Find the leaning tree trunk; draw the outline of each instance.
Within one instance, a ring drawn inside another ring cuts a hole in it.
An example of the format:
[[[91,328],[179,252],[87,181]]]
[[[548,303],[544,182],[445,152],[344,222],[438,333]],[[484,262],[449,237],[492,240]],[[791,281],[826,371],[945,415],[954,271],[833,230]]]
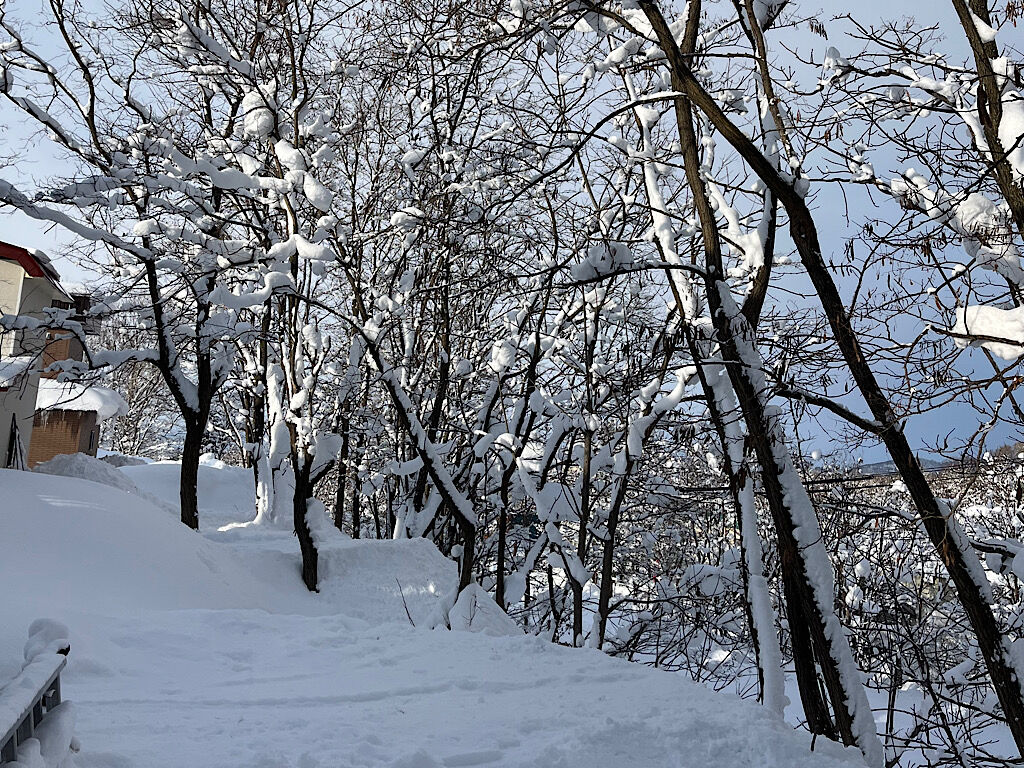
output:
[[[991,680],[1019,753],[1024,754],[1024,694],[1021,677],[986,594],[986,578],[977,557],[971,552],[956,521],[940,507],[907,440],[899,420],[866,359],[834,281],[823,260],[815,222],[803,198],[723,111],[697,80],[653,0],[640,0],[640,4],[651,23],[667,56],[675,87],[692,101],[781,202],[789,215],[791,238],[814,287],[839,348],[861,394],[870,409],[874,422],[858,419],[858,424],[882,439],[913,500],[927,534],[955,586],[958,599],[974,631]]]
[[[764,575],[762,542],[758,529],[753,480],[745,451],[745,436],[739,421],[741,416],[724,367],[707,365],[701,362],[705,357],[691,334],[687,334],[690,348],[712,420],[722,446],[723,466],[736,512],[740,543],[744,605],[758,669],[760,700],[765,706],[781,715],[786,705],[785,682],[781,650],[775,628],[774,613],[768,583]],[[794,662],[803,701],[814,701],[814,717],[808,716],[809,726],[814,733],[827,733],[832,727],[818,687],[809,636],[802,616],[792,616],[792,609],[798,605],[794,593],[786,588],[787,604],[791,606],[790,622],[794,651]],[[807,680],[814,685],[814,692],[803,692]],[[789,577],[789,569],[784,569],[783,578]]]
[[[832,607],[834,590],[831,566],[821,538],[816,513],[793,466],[778,420],[767,411],[766,388],[751,328],[733,300],[725,276],[719,231],[704,180],[691,98],[682,95],[674,101],[677,129],[682,147],[685,174],[700,225],[705,259],[704,285],[715,336],[746,424],[747,433],[762,471],[762,482],[775,526],[784,572],[792,580],[786,585],[794,590],[793,600],[805,619],[832,705],[838,730],[844,744],[858,746],[870,766],[883,766],[884,755],[849,643]],[[668,57],[673,89],[686,94],[687,83],[677,69],[691,71],[675,37],[653,0],[640,0],[640,4]],[[683,42],[688,53],[694,51],[700,16],[700,2],[691,0]],[[804,701],[809,721],[825,731],[827,715],[813,698]]]
[[[764,399],[767,386],[756,374],[761,361],[753,359],[752,343],[743,337],[745,323],[734,304],[729,308],[726,285],[719,280],[709,277],[709,293],[718,293],[721,300],[711,303],[711,309],[723,355],[746,422],[748,435],[762,470],[762,482],[775,524],[794,647],[803,639],[802,632],[806,630],[832,704],[837,731],[845,744],[858,746],[871,766],[881,766],[884,757],[868,702],[847,640],[833,608],[834,590],[832,568],[824,548],[814,508],[792,464],[777,420],[768,413]],[[799,682],[809,726],[826,736],[834,736],[827,710],[819,700],[805,651],[802,655],[806,667]],[[740,328],[733,328],[732,318]]]

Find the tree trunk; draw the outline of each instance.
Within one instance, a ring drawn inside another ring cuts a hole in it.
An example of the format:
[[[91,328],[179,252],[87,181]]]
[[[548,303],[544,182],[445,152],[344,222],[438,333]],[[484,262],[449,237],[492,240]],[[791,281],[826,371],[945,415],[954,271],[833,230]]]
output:
[[[198,475],[202,444],[205,428],[205,423],[194,417],[186,420],[186,429],[181,461],[179,490],[181,522],[195,530],[199,529],[198,502]]]
[[[598,627],[596,642],[598,648],[603,647],[606,633],[607,623],[610,614],[613,583],[614,550],[616,542],[616,533],[621,507],[627,491],[628,481],[632,471],[634,459],[631,457],[626,459],[624,469],[608,512],[606,523],[606,535],[603,542],[601,579],[598,602]]]
[[[307,516],[310,493],[310,476],[311,462],[302,451],[294,451],[293,456],[294,481],[293,510],[294,530],[299,542],[302,561],[301,570],[303,582],[309,591],[318,592],[318,553],[312,535]]]
[[[506,560],[507,530],[508,520],[506,507],[502,506],[499,513],[498,520],[496,590],[495,599],[500,608],[505,611],[505,576]]]
[[[357,469],[353,469],[353,484],[351,504],[351,534],[353,539],[359,539],[361,534],[361,495],[360,497]]]
[[[475,558],[476,528],[462,517],[456,514],[455,518],[458,522],[462,540],[463,551],[460,560],[459,588],[460,592],[472,583]]]
[[[767,388],[751,328],[733,300],[725,277],[720,236],[703,175],[690,95],[694,79],[686,57],[654,0],[640,0],[640,4],[668,58],[673,90],[689,94],[677,98],[674,104],[677,129],[682,147],[684,169],[700,225],[705,259],[704,287],[715,334],[733,388],[741,408],[748,435],[762,471],[762,482],[776,528],[781,558],[810,635],[834,711],[836,724],[843,743],[858,746],[869,765],[881,767],[885,760],[868,702],[848,643],[832,607],[834,596],[832,569],[822,543],[816,513],[793,466],[778,422],[766,409]],[[688,53],[694,52],[700,17],[700,0],[691,0],[683,44]],[[812,698],[804,701],[808,719],[821,727],[817,702]]]
[[[593,433],[589,429],[584,431],[583,444],[583,458],[581,466],[581,498],[580,521],[577,539],[577,557],[581,563],[586,563],[588,532],[587,528],[590,522],[591,490],[590,481],[592,454]],[[581,645],[583,632],[583,585],[576,582],[575,578],[571,578],[570,583],[573,594],[573,610],[572,621],[574,646]]]
[[[1019,753],[1024,754],[1024,698],[1019,675],[984,591],[986,578],[977,559],[965,543],[957,522],[940,508],[903,431],[901,424],[866,360],[832,276],[824,263],[814,219],[804,200],[743,132],[735,126],[694,76],[653,0],[640,0],[641,6],[656,29],[673,75],[674,87],[687,94],[781,202],[790,216],[790,234],[821,303],[837,344],[852,375],[877,424],[874,431],[883,441],[912,497],[927,534],[955,585],[958,598],[974,630],[991,679]]]
[[[256,485],[256,514],[255,521],[259,524],[264,524],[272,521],[275,501],[274,496],[274,480],[266,447],[261,440],[256,446],[253,453],[253,467]]]
[[[705,356],[691,333],[687,333],[689,346],[713,424],[722,446],[723,466],[736,512],[737,526],[740,535],[741,571],[744,594],[744,606],[758,669],[760,700],[766,707],[782,715],[786,704],[784,675],[781,650],[775,628],[774,613],[768,585],[763,573],[763,548],[758,526],[753,484],[745,448],[745,437],[740,424],[741,415],[725,371],[721,366],[703,364]],[[784,595],[791,614],[791,625],[799,624],[804,637],[793,640],[794,658],[802,700],[809,703],[815,717],[807,716],[813,733],[827,733],[815,727],[832,729],[827,709],[818,688],[811,647],[793,593],[787,589]],[[803,681],[809,670],[817,701],[803,694]],[[783,569],[783,577],[788,576],[788,569]]]
[[[342,442],[337,462],[338,473],[333,514],[333,519],[335,526],[339,531],[343,531],[344,525],[346,493],[349,469],[349,445],[350,441],[349,430],[349,420],[347,415],[342,418],[340,427]]]

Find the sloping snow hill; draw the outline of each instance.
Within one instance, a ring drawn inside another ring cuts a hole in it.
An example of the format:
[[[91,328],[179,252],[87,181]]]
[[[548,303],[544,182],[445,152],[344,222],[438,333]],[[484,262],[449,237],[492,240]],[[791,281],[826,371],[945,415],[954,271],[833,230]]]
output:
[[[218,527],[228,522],[245,521],[254,516],[253,485],[253,475],[251,470],[230,466],[204,456],[199,468],[199,511],[201,528]],[[134,466],[124,466],[119,469],[141,489],[152,495],[165,500],[175,509],[179,509],[178,496],[178,487],[180,472],[180,462],[161,461]]]
[[[75,703],[81,751],[74,757],[78,768],[298,768],[494,766],[560,768],[750,768],[757,767],[828,768],[860,764],[851,751],[809,752],[809,740],[755,705],[693,685],[683,677],[609,658],[597,651],[566,649],[532,637],[427,629],[421,620],[451,583],[452,565],[426,542],[336,542],[326,555],[321,595],[308,595],[299,582],[297,554],[285,552],[286,534],[253,526],[197,535],[139,497],[81,479],[0,470],[0,582],[3,586],[0,629],[0,684],[16,667],[31,619],[46,615],[69,625],[71,647],[63,694]],[[153,485],[135,477],[138,487],[154,494]],[[469,607],[453,626],[468,626]],[[405,617],[403,598],[419,627]],[[502,629],[492,615],[486,629]]]

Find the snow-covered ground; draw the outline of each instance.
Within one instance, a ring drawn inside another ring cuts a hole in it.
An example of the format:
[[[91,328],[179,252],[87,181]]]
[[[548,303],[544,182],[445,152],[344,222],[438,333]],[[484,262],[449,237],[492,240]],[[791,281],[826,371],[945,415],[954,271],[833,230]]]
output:
[[[0,498],[4,499],[0,545],[0,682],[18,672],[28,627],[35,618],[50,617],[69,626],[71,651],[63,679],[65,697],[76,702],[79,768],[229,768],[377,766],[428,768],[440,766],[644,767],[857,766],[860,755],[825,744],[812,754],[808,738],[756,706],[693,684],[683,677],[606,657],[598,651],[558,647],[538,638],[510,635],[499,618],[465,621],[490,632],[428,630],[455,581],[455,567],[426,542],[337,541],[324,552],[321,595],[307,594],[298,578],[297,546],[288,531],[228,525],[251,516],[249,473],[215,464],[204,465],[200,481],[202,536],[185,529],[168,510],[176,493],[176,465],[155,464],[122,469],[139,490],[166,503],[158,507],[141,495],[82,479],[0,470]]]

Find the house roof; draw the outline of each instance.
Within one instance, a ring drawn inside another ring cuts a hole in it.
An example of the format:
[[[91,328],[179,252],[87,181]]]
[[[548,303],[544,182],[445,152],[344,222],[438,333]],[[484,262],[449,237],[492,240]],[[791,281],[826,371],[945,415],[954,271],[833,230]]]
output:
[[[19,378],[29,370],[35,359],[31,356],[15,356],[0,359],[0,390],[8,389],[17,382]]]
[[[12,261],[17,263],[30,277],[45,278],[62,294],[70,298],[65,290],[61,287],[59,274],[46,254],[42,250],[26,248],[2,241],[0,241],[0,260]]]
[[[127,412],[128,406],[124,399],[115,391],[98,385],[85,386],[74,382],[61,382],[51,379],[40,379],[36,404],[36,410],[56,410],[96,412],[98,423]]]

